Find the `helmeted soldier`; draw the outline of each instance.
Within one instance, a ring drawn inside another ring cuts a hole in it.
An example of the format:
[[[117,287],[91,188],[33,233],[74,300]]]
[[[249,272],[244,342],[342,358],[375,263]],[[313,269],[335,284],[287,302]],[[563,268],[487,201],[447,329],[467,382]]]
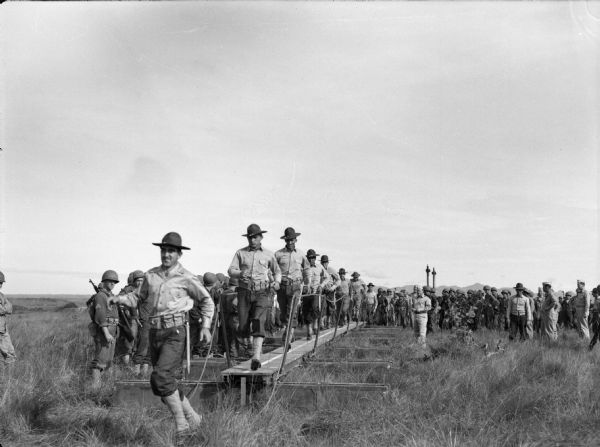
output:
[[[139,318],[137,307],[131,308],[124,305],[119,305],[119,324],[120,328],[115,347],[115,356],[122,358],[124,365],[129,365],[130,359],[137,341],[139,325],[138,326]],[[134,291],[137,287],[134,283],[134,271],[128,275],[127,284],[118,294],[124,294]],[[143,280],[143,274],[138,280],[139,286]]]
[[[142,374],[145,376],[148,372],[148,368],[150,364],[149,347],[149,328],[148,319],[151,303],[139,301],[136,310],[136,316],[137,336],[135,342],[135,348],[133,357],[134,371],[137,374]],[[135,270],[132,274],[132,278],[133,282],[131,291],[139,290],[144,280],[144,272],[140,270]]]
[[[176,373],[181,367],[181,362],[186,350],[186,312],[189,312],[189,319],[201,322],[201,339],[209,343],[211,337],[210,327],[214,312],[214,304],[208,292],[196,275],[183,268],[179,261],[184,250],[189,250],[189,247],[183,246],[181,236],[175,232],[170,232],[163,237],[162,242],[152,244],[160,247],[161,265],[146,272],[140,289],[114,298],[114,302],[135,306],[141,301],[152,303],[148,317],[150,353],[153,370],[149,380],[154,394],[160,397],[174,416],[176,428],[176,436],[178,441],[186,437],[189,429],[200,425],[201,417],[193,408],[180,387]]]
[[[589,347],[591,351],[600,337],[600,302],[599,298],[600,294],[600,284],[598,287],[593,289],[592,294],[594,298],[594,304],[591,309],[591,316],[592,314],[591,322],[591,326],[593,334]]]
[[[6,298],[3,293],[0,292],[0,356],[1,354],[0,360],[6,364],[11,364],[15,362],[16,358],[15,350],[10,337],[7,325],[7,315],[11,315],[13,311],[12,305]],[[5,282],[5,275],[0,271],[0,290]]]
[[[92,316],[93,321],[90,327],[91,332],[93,335],[95,347],[93,359],[90,366],[92,373],[92,388],[98,388],[101,384],[101,373],[112,366],[115,349],[116,340],[118,336],[119,315],[117,305],[110,303],[110,298],[114,296],[112,290],[119,281],[117,273],[113,270],[108,270],[103,273],[101,280],[97,288],[97,293],[90,298],[90,304],[92,311]]]

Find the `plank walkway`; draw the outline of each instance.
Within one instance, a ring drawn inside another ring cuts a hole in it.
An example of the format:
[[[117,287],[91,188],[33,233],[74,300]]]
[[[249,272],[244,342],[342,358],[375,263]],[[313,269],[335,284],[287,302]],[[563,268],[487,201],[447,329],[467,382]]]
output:
[[[261,379],[270,382],[274,380],[279,370],[284,352],[284,348],[280,347],[261,356],[262,367],[253,372],[250,367],[252,361],[248,360],[221,372],[224,379],[229,381],[236,377],[243,377],[248,378],[252,381],[255,379]],[[295,334],[302,337],[291,344],[292,346],[286,357],[286,363],[284,366],[284,372],[297,365],[304,357],[312,352],[315,344],[315,335],[311,341],[306,340],[305,332],[297,329]],[[335,328],[320,331],[317,347],[318,348],[330,342],[333,338]],[[357,328],[359,324],[353,322],[348,326],[338,327],[336,334],[336,338],[347,333],[347,332]]]

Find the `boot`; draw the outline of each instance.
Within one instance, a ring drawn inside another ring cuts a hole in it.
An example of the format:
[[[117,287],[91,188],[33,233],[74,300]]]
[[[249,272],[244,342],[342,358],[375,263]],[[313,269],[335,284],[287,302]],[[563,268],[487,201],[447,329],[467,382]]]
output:
[[[264,339],[263,337],[254,337],[253,342],[253,354],[251,364],[251,370],[256,370],[262,367],[260,360],[260,358],[262,351],[262,347]]]
[[[182,406],[185,417],[189,425],[191,430],[197,429],[200,425],[202,420],[202,416],[197,413],[193,408],[187,397],[184,397],[182,401]]]
[[[140,375],[140,371],[141,365],[139,364],[135,364],[133,369],[133,373],[136,375]]]
[[[162,398],[163,401],[167,406],[173,415],[175,420],[176,430],[176,436],[178,437],[181,435],[186,433],[190,428],[190,426],[186,418],[184,411],[182,402],[180,398],[179,391],[176,390],[175,392],[168,396]]]
[[[95,368],[91,370],[92,374],[92,378],[91,387],[94,390],[98,390],[101,386],[101,372],[99,369]]]

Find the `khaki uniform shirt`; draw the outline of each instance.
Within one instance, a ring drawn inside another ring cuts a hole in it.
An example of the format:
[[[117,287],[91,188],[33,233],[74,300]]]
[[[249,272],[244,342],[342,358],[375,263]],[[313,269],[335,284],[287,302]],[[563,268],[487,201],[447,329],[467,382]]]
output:
[[[150,317],[170,315],[188,311],[196,306],[201,317],[202,327],[210,328],[215,306],[210,294],[201,283],[197,276],[183,268],[179,262],[167,271],[161,266],[152,269],[145,273],[143,282],[139,290],[114,298],[118,302],[134,308],[139,301],[150,300],[151,308]]]
[[[4,294],[0,292],[0,334],[3,334],[7,332],[7,326],[6,315],[12,314],[13,309],[11,304],[6,298]]]
[[[308,260],[303,252],[297,249],[291,251],[285,247],[275,252],[275,256],[281,272],[282,281],[288,280],[291,282],[303,281],[306,275],[306,271],[310,265]]]
[[[265,290],[270,286],[269,273],[270,272],[274,281],[280,284],[282,277],[281,270],[277,260],[272,252],[261,247],[253,249],[248,246],[238,250],[235,254],[231,262],[228,272],[229,276],[233,278],[239,278],[239,287],[244,289],[253,290]]]

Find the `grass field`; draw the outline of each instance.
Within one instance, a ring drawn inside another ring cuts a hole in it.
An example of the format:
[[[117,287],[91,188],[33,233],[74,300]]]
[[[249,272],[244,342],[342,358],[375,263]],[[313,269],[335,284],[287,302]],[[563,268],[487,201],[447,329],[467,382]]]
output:
[[[504,352],[486,358],[479,345],[486,343],[494,347],[498,338],[506,339],[506,334],[484,331],[475,334],[475,345],[468,345],[458,341],[448,333],[436,333],[428,338],[432,358],[424,362],[418,355],[410,330],[398,330],[397,338],[389,344],[389,358],[398,369],[388,377],[390,392],[384,397],[339,408],[325,408],[311,414],[285,411],[279,402],[258,399],[252,406],[240,410],[233,395],[211,412],[204,411],[202,430],[210,445],[238,446],[499,446],[598,445],[597,424],[600,419],[600,348],[591,354],[572,331],[562,334],[557,346],[548,346],[539,341],[507,344]],[[88,313],[66,310],[61,312],[33,312],[12,316],[9,327],[19,359],[15,366],[0,368],[0,441],[3,446],[23,445],[56,446],[171,445],[174,433],[171,417],[163,407],[137,410],[112,406],[113,381],[129,374],[117,365],[108,375],[102,389],[95,393],[88,390],[86,366],[91,354],[91,340],[87,333]],[[378,381],[377,377],[349,369],[319,370],[309,367],[294,370],[286,380],[332,382]],[[338,341],[339,346],[366,344],[347,337]],[[324,350],[318,355],[324,359],[333,356],[333,350]]]

